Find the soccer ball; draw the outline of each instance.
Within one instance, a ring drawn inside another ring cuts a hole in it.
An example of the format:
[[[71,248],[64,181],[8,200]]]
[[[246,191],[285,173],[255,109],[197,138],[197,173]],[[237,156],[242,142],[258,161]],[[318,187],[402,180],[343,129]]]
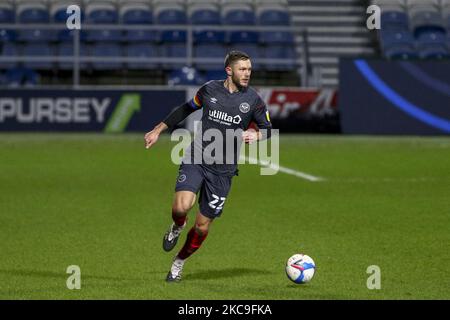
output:
[[[315,264],[312,258],[307,255],[303,254],[295,254],[289,258],[286,264],[285,270],[288,278],[292,281],[298,284],[303,284],[309,282],[313,278],[315,271]]]

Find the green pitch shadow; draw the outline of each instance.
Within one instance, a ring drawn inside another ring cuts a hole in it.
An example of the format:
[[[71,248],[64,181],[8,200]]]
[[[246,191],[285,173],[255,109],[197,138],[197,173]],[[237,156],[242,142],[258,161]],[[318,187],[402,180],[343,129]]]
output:
[[[257,276],[265,275],[269,275],[274,273],[263,269],[246,268],[226,268],[228,269],[206,270],[191,273],[186,275],[183,279],[183,281],[196,280],[220,279],[225,278],[233,278],[259,275]]]

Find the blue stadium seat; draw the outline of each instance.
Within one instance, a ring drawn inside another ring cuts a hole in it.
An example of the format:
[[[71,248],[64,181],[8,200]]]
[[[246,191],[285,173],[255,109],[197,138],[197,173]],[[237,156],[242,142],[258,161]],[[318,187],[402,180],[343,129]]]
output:
[[[149,30],[128,30],[126,31],[125,32],[124,39],[125,41],[134,43],[141,42],[150,42],[155,43],[160,41],[160,36],[158,32],[157,31]]]
[[[50,21],[50,16],[48,8],[44,4],[39,2],[35,3],[31,2],[25,2],[27,3],[22,3],[17,6],[17,22],[21,24],[48,24]],[[20,41],[31,42],[48,42],[56,40],[56,34],[53,30],[43,29],[39,29],[21,30],[18,33],[18,37]]]
[[[417,39],[417,45],[419,53],[420,58],[425,59],[445,59],[449,57],[449,53],[447,49],[447,38],[445,33],[441,32],[422,32]]]
[[[255,13],[252,9],[252,7],[247,4],[231,3],[227,5],[223,4],[222,14],[222,18],[223,24],[233,26],[255,25],[256,21]],[[227,41],[234,43],[257,43],[259,38],[258,32],[254,31],[244,31],[232,31],[228,32],[228,37]]]
[[[221,19],[220,12],[217,5],[205,3],[195,4],[190,6],[188,11],[190,19],[191,24],[196,25],[221,25]],[[206,43],[225,43],[226,39],[226,35],[225,31],[213,30],[195,30],[193,34],[194,42],[199,44]]]
[[[182,67],[184,68],[174,70],[169,74],[168,79],[168,85],[187,85],[198,86],[203,84],[207,81],[204,76],[194,68],[190,67]]]
[[[254,44],[259,42],[259,33],[256,31],[231,31],[229,35],[229,42],[234,43],[254,43]]]
[[[409,26],[409,21],[408,12],[406,8],[405,0],[372,0],[372,4],[378,5],[381,9],[381,29],[385,31],[389,31],[390,30],[395,31],[399,31],[408,30]]]
[[[12,88],[16,88],[21,86],[23,81],[22,81],[24,74],[23,68],[19,67],[15,68],[12,68],[8,70],[5,74],[5,79],[7,86]]]
[[[126,3],[121,7],[120,11],[120,15],[122,23],[129,25],[137,25],[135,24],[149,25],[153,24],[153,13],[149,5],[142,3],[132,3]],[[159,42],[159,34],[157,31],[149,30],[126,30],[124,36],[124,40],[128,42]]]
[[[117,30],[108,30],[104,29],[106,30],[91,30],[87,31],[86,40],[90,42],[118,42],[122,40],[122,36],[121,31]]]
[[[161,50],[162,56],[166,58],[186,58],[187,56],[187,49],[185,44],[181,43],[168,43],[162,45]],[[173,69],[185,67],[186,63],[178,63],[172,62],[174,63],[165,63],[163,64],[163,68],[168,69]]]
[[[123,24],[153,24],[153,13],[149,5],[142,3],[136,3],[130,2],[132,3],[124,3],[120,9],[120,18]]]
[[[437,60],[448,59],[450,58],[450,54],[448,49],[444,46],[429,46],[423,48],[419,50],[419,57],[426,60],[429,59]]]
[[[267,31],[269,32],[264,32],[260,33],[260,40],[259,40],[262,44],[269,45],[277,44],[294,45],[294,36],[292,32],[282,31]]]
[[[58,0],[57,2],[53,2],[51,5],[50,10],[50,16],[52,20],[56,23],[63,23],[65,24],[70,15],[70,14],[67,13],[67,8],[71,5],[77,4],[77,1],[67,0]],[[81,10],[81,22],[85,22],[85,14],[84,10]]]
[[[23,23],[50,23],[50,17],[48,9],[44,4],[40,3],[34,3],[32,1],[20,4],[19,4],[17,8],[18,22]]]
[[[39,84],[40,80],[40,77],[38,73],[33,70],[29,69],[25,69],[23,80],[23,83],[24,87],[33,87]]]
[[[222,14],[222,18],[223,24],[235,26],[236,25],[256,25],[256,19],[255,14],[251,7],[245,4],[231,4],[229,5],[223,5]]]
[[[264,32],[260,33],[260,42],[265,45],[280,44],[293,45],[294,43],[294,37],[292,33],[291,32],[279,31],[267,31],[269,32]]]
[[[34,71],[30,69],[22,67],[18,67],[7,70],[5,76],[5,81],[7,86],[10,87],[15,88],[19,87],[24,86],[28,87],[37,85],[39,82],[39,74]]]
[[[125,47],[125,53],[127,57],[131,58],[155,58],[159,57],[159,53],[157,45],[138,43],[140,44],[130,44]],[[150,62],[127,62],[127,68],[131,70],[154,69],[158,67],[158,63],[154,62],[148,63]]]
[[[252,64],[252,68],[253,70],[257,70],[261,69],[262,65],[259,61],[260,61],[260,59],[264,57],[264,48],[256,44],[232,44],[230,45],[231,49],[229,50],[237,50],[242,51],[248,54],[251,58]]]
[[[74,31],[69,29],[65,28],[67,20],[69,16],[67,13],[67,9],[69,5],[76,4],[76,2],[69,0],[65,0],[63,1],[59,1],[53,3],[50,10],[51,14],[51,17],[55,23],[63,25],[65,29],[57,31],[56,40],[64,42],[65,41],[73,41],[73,35]],[[80,40],[85,41],[87,37],[86,35],[86,31],[80,29]],[[85,15],[83,10],[81,10],[81,20],[82,25],[85,21]]]
[[[441,45],[445,46],[446,44],[446,33],[442,32],[439,32],[430,31],[426,32],[422,32],[417,38],[417,42],[420,48],[421,47],[425,47],[429,45]]]
[[[0,3],[0,23],[14,23],[15,21],[15,14],[13,6],[9,3]]]
[[[0,42],[12,42],[16,41],[17,37],[16,31],[15,30],[1,29],[0,30]]]
[[[87,23],[96,24],[118,24],[118,13],[115,7],[111,4],[106,2],[104,3],[95,3],[88,4],[86,9]],[[87,30],[87,40],[94,42],[117,42],[122,40],[121,30],[110,30],[105,29],[101,30]]]
[[[97,43],[92,46],[91,52],[91,56],[99,58],[120,57],[122,56],[122,48],[120,45],[111,43]],[[101,61],[97,62],[92,62],[91,65],[93,70],[120,70],[124,67],[121,62],[106,62]]]
[[[388,48],[394,46],[400,45],[405,46],[409,46],[414,47],[414,42],[415,40],[411,32],[407,31],[398,31],[394,32],[388,31],[384,31],[383,28],[381,34],[380,32],[380,36],[381,46],[384,48]]]
[[[384,56],[389,59],[394,60],[405,60],[416,59],[419,57],[415,49],[409,45],[397,45],[385,49],[384,52]]]
[[[202,71],[211,70],[217,70],[223,67],[223,60],[227,53],[227,49],[224,45],[218,44],[203,44],[194,46],[194,57],[201,60],[195,63],[197,69]],[[209,58],[215,58],[219,60],[216,62],[206,62],[200,61],[203,59],[207,59]]]
[[[273,71],[287,71],[295,69],[296,65],[297,65],[296,61],[296,57],[295,48],[292,46],[288,47],[280,45],[274,45],[265,48],[265,59],[276,59],[285,60],[280,63],[276,63],[276,64],[272,62],[268,63],[263,63],[266,70]]]
[[[56,34],[54,30],[38,29],[31,29],[29,30],[21,30],[20,29],[18,38],[20,41],[37,43],[48,42],[56,41],[57,37],[57,32]]]
[[[202,31],[194,31],[193,34],[193,39],[195,44],[219,43],[225,43],[226,41],[226,32],[224,31],[200,30]]]
[[[190,23],[194,25],[215,25],[221,23],[221,18],[219,9],[216,5],[210,4],[204,3],[206,4],[197,4],[190,6],[188,11]]]
[[[406,12],[394,11],[382,11],[381,18],[381,29],[384,30],[390,30],[395,31],[408,30],[409,26],[409,20],[408,16]]]
[[[181,24],[183,25],[187,23],[187,16],[183,6],[178,4],[173,3],[163,4],[155,5],[154,14],[155,12],[156,22],[159,24],[167,25],[172,24]],[[160,38],[161,42],[170,42],[175,43],[182,42],[186,42],[187,36],[186,31],[180,30],[167,30],[161,31]]]
[[[274,5],[266,5],[262,6],[257,9],[257,19],[259,24],[263,26],[286,26],[290,25],[290,17],[289,13],[286,8],[280,5],[272,4]]]
[[[420,35],[421,33],[426,32],[445,32],[444,21],[443,23],[441,12],[427,11],[423,10],[425,11],[420,11],[414,14],[411,18],[411,25],[413,30],[416,37]]]
[[[57,46],[57,53],[58,57],[69,57],[67,56],[73,57],[74,55],[74,48],[72,43],[68,42],[64,43],[62,43]],[[57,67],[62,70],[69,70],[73,69],[73,62],[58,62]],[[81,43],[80,48],[80,57],[85,57],[89,55],[89,51],[87,45],[83,43]],[[87,69],[88,64],[85,62],[80,62],[80,69]]]
[[[6,43],[0,43],[0,56],[5,57],[15,57],[20,55],[19,49],[16,44],[12,43],[4,42]],[[7,69],[16,67],[19,64],[16,62],[0,62],[0,69]]]
[[[33,43],[31,44],[25,44],[23,48],[23,56],[44,57],[50,57],[55,55],[49,43],[41,43],[37,44]],[[53,62],[47,61],[34,61],[36,62],[28,61],[24,61],[24,67],[29,68],[35,70],[51,70],[54,66]]]
[[[440,0],[409,0],[407,2],[411,28],[416,37],[422,32],[435,31],[445,31],[444,22],[442,18],[442,13],[440,5]]]
[[[62,30],[58,32],[57,37],[57,41],[62,42],[73,42],[76,30]],[[80,41],[85,42],[87,39],[87,32],[84,30],[77,30],[79,33]]]
[[[161,31],[160,36],[160,41],[167,43],[185,43],[187,39],[187,35],[186,31],[182,30],[164,30],[166,31]]]
[[[114,23],[118,22],[118,13],[116,9],[112,4],[106,3],[97,3],[93,2],[95,3],[88,4],[86,8],[86,13],[88,22],[93,23],[103,24]]]
[[[187,16],[183,6],[175,4],[162,4],[155,7],[155,12],[156,20],[158,24],[187,24]]]

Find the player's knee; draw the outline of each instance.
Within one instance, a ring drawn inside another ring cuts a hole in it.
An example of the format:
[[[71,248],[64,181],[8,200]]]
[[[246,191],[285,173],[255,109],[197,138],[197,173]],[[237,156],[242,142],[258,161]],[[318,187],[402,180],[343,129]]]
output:
[[[196,221],[195,225],[195,229],[196,233],[202,236],[207,234],[209,229],[209,224],[207,223],[197,223]]]
[[[195,195],[194,195],[189,192],[185,192],[181,193],[177,193],[173,203],[172,205],[172,209],[174,213],[181,216],[182,215],[186,215],[193,206],[195,203]]]
[[[178,200],[177,202],[176,200],[172,207],[172,211],[178,215],[186,215],[187,213],[191,208],[191,204],[190,200]]]

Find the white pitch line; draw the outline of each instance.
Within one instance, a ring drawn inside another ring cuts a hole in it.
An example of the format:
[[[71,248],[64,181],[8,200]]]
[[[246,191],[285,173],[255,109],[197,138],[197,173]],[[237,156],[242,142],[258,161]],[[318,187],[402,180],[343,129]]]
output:
[[[257,162],[259,165],[271,168],[272,169],[278,171],[304,179],[309,181],[314,182],[324,181],[326,179],[319,177],[318,177],[299,171],[285,167],[273,164],[269,164],[268,162],[264,162],[252,157],[247,157],[241,156],[241,160],[248,160],[253,162]]]

